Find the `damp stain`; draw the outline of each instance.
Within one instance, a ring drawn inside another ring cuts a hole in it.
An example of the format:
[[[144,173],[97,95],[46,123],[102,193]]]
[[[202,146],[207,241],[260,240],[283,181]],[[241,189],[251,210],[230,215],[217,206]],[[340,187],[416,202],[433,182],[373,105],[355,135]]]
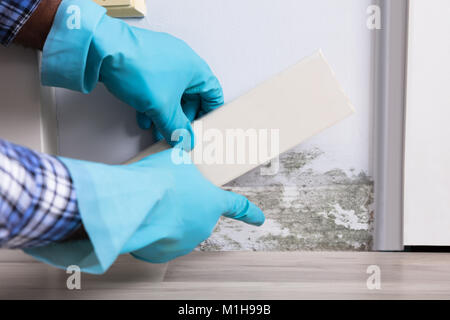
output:
[[[198,249],[206,251],[251,250],[258,251],[337,250],[365,251],[370,249],[372,243],[373,223],[373,182],[365,172],[345,171],[338,168],[323,172],[314,171],[314,162],[324,154],[317,148],[306,150],[288,152],[280,156],[279,169],[277,175],[267,176],[261,175],[259,167],[227,185],[226,189],[242,194],[261,207],[266,216],[266,223],[260,227],[255,227],[230,219],[222,218],[210,238],[201,244]]]

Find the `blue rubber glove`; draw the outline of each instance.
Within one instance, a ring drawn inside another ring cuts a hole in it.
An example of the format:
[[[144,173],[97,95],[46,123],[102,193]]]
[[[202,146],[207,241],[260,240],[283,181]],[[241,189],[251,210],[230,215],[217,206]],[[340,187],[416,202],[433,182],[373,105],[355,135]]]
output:
[[[47,246],[28,249],[24,251],[43,261],[62,268],[72,265],[78,265],[83,271],[93,273],[104,273],[120,254],[130,253],[137,258],[150,262],[165,262],[190,252],[201,242],[209,237],[218,220],[222,216],[236,219],[257,226],[263,224],[265,218],[261,210],[243,196],[218,188],[204,178],[193,163],[175,164],[172,157],[178,152],[177,159],[190,160],[189,155],[177,148],[173,148],[148,157],[134,164],[121,166],[115,166],[71,159],[61,158],[70,171],[77,195],[78,205],[85,230],[89,236],[89,240],[54,243]]]
[[[171,138],[172,132],[177,129],[187,130],[191,137],[191,148],[194,144],[194,137],[190,123],[193,119],[218,107],[223,104],[223,94],[219,82],[208,66],[185,42],[170,35],[130,26],[122,20],[106,16],[104,8],[89,0],[63,0],[58,10],[43,49],[41,80],[44,85],[62,87],[88,93],[101,81],[111,93],[124,102],[136,109],[138,122],[141,127],[147,129],[154,123],[156,128],[171,145],[177,144]]]

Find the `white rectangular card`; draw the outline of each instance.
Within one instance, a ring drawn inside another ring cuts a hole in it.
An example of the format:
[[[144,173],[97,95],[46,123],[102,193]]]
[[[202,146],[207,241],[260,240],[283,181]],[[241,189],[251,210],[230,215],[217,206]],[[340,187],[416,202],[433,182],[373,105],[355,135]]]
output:
[[[191,156],[201,172],[216,185],[221,186],[227,183],[299,144],[312,136],[329,127],[353,113],[354,109],[350,101],[343,91],[322,53],[319,51],[263,83],[237,99],[208,114],[201,119],[194,122],[194,129],[196,136],[196,146]],[[127,163],[135,162],[149,155],[170,148],[166,142],[161,141],[144,150]],[[231,141],[240,133],[245,133],[245,155],[238,154],[239,138],[235,139],[233,148],[226,148],[234,143],[227,143],[228,137]],[[245,160],[239,162],[239,156]],[[265,144],[268,150],[263,150]],[[250,140],[257,143],[251,144]]]

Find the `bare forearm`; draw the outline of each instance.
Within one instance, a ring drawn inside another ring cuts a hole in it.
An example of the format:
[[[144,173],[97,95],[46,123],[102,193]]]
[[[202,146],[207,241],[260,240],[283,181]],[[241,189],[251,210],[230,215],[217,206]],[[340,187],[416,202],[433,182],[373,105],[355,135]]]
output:
[[[36,9],[33,14],[24,25],[19,32],[16,37],[14,41],[15,43],[20,44],[24,46],[42,50],[48,34],[52,25],[54,17],[58,8],[60,4],[61,0],[41,0],[40,4]]]

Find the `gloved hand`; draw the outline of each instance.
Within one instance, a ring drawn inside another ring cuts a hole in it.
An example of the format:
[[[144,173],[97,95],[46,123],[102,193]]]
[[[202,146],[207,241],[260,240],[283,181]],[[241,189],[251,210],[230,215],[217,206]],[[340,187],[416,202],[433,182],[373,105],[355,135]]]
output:
[[[177,129],[185,129],[191,135],[191,148],[195,140],[190,123],[193,119],[218,107],[224,103],[221,85],[208,66],[185,42],[170,35],[130,26],[121,20],[106,16],[104,8],[89,0],[63,0],[58,10],[43,49],[41,80],[44,85],[62,87],[87,93],[95,87],[98,81],[103,82],[108,90],[118,98],[136,109],[138,122],[141,127],[147,129],[154,123],[157,129],[172,146],[177,142],[171,140],[171,133]]]
[[[174,152],[180,152],[177,158],[189,161],[189,155],[177,148],[173,148],[150,156],[134,164],[121,166],[114,166],[84,161],[61,158],[70,171],[77,195],[79,209],[84,227],[89,236],[89,240],[65,242],[24,250],[42,261],[64,268],[70,265],[77,265],[84,271],[94,273],[102,273],[107,270],[119,254],[130,253],[137,258],[150,262],[165,262],[188,253],[209,236],[221,215],[258,226],[263,224],[265,218],[261,210],[243,196],[218,188],[204,178],[195,165],[190,162],[177,164],[173,161]]]

